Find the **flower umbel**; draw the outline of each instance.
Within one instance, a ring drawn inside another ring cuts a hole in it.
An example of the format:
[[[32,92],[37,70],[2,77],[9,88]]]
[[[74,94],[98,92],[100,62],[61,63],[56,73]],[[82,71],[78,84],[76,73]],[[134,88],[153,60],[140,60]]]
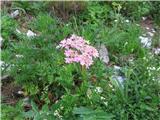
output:
[[[89,68],[89,66],[93,64],[93,58],[97,58],[99,55],[98,51],[92,46],[91,47],[88,43],[83,37],[77,36],[74,34],[73,34],[68,38],[66,38],[60,42],[59,47],[64,48],[65,48],[65,52],[64,52],[66,59],[65,57],[65,62],[68,63],[72,63],[74,62],[82,64],[80,65],[87,67],[85,68]]]

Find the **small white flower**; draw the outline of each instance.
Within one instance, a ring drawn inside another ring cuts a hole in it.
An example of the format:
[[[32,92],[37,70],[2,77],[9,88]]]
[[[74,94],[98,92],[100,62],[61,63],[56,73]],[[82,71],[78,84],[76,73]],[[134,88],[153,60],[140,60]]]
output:
[[[59,46],[60,45],[56,46],[56,49],[62,48]]]
[[[116,22],[119,20],[114,20]]]
[[[106,98],[102,96],[101,95],[101,100],[105,100]]]
[[[30,30],[28,30],[27,35],[27,37],[32,37],[36,36],[36,33],[35,33]]]
[[[22,91],[17,91],[19,92],[17,93],[21,95],[25,93]]]
[[[62,117],[59,113],[59,112],[60,111],[56,110],[55,109],[54,116],[56,116],[61,119]]]
[[[128,18],[127,20],[125,20],[126,23],[130,23],[129,22]]]
[[[155,81],[155,77],[153,77],[152,80]]]
[[[154,67],[152,67],[151,70],[156,70],[156,68]]]
[[[15,10],[15,11],[11,13],[11,17],[14,18],[18,16],[19,14],[19,10]]]
[[[18,54],[14,56],[18,57],[16,58],[23,58],[25,56],[21,55]]]
[[[113,88],[113,85],[111,84],[109,84],[109,87]]]
[[[145,28],[148,30],[151,28],[147,27]]]
[[[104,90],[100,87],[96,87],[95,92],[98,93],[102,93],[103,91]]]

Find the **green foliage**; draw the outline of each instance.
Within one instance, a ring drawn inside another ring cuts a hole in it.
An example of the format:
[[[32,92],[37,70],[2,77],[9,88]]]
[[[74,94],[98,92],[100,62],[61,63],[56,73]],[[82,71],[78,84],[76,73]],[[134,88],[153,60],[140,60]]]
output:
[[[74,108],[73,113],[74,114],[79,116],[79,117],[75,119],[82,120],[111,120],[112,117],[113,119],[113,115],[105,113],[104,111],[100,110],[95,110],[89,109],[85,107],[81,107],[77,108]]]
[[[150,12],[152,15],[155,21],[159,26],[160,24],[160,15],[159,17],[160,12],[160,10],[159,12],[160,6],[159,1],[152,1],[151,4],[152,8]]]
[[[47,10],[48,4],[48,2],[38,1],[40,2],[32,1],[20,1],[16,2],[16,0],[12,5],[13,8],[16,8],[21,9],[30,14],[36,14],[40,12],[40,11],[44,11]]]
[[[22,103],[20,101],[16,106],[12,106],[3,104],[1,106],[2,110],[1,113],[2,111],[1,115],[1,119],[4,120],[18,120],[16,119],[20,120],[24,119],[23,112],[21,111],[23,111],[22,107]]]
[[[32,110],[29,111],[24,113],[24,115],[26,119],[41,120],[47,119],[48,120],[56,120],[56,119],[52,111],[50,111],[47,104],[44,105],[40,111],[37,106],[34,102],[31,102]]]
[[[15,31],[17,26],[23,27],[22,22],[18,22],[7,15],[2,15],[1,19],[2,31],[2,36],[5,41],[1,54],[2,58],[9,66],[7,70],[5,68],[4,73],[9,74],[13,77],[16,83],[21,86],[26,94],[33,100],[31,103],[32,109],[24,114],[22,104],[18,104],[15,106],[11,106],[2,104],[2,119],[8,120],[13,119],[22,120],[20,119],[49,120],[59,119],[70,120],[75,120],[79,119],[84,120],[142,120],[159,119],[159,94],[160,88],[159,77],[160,67],[160,57],[149,53],[151,51],[142,47],[139,38],[142,33],[142,29],[138,26],[136,24],[141,17],[149,14],[154,13],[153,18],[158,21],[158,19],[156,11],[159,10],[157,2],[114,2],[87,2],[85,9],[78,14],[74,8],[67,11],[69,16],[70,10],[72,14],[68,22],[59,20],[61,19],[46,10],[49,2],[24,2],[13,2],[12,7],[22,8],[26,12],[25,15],[28,13],[34,17],[26,24],[25,29],[34,31],[37,35],[33,37],[27,37],[25,33],[19,34]],[[66,64],[64,61],[64,54],[62,49],[57,48],[58,42],[73,33],[83,36],[91,44],[97,47],[100,44],[104,44],[107,48],[109,52],[110,64],[106,65],[99,59],[94,60],[94,64],[89,69],[85,70],[78,64]],[[112,65],[118,65],[122,68],[118,73],[126,78],[122,84],[114,80],[115,71]],[[159,47],[159,35],[157,31],[152,42],[154,47]],[[26,16],[22,16],[19,19],[26,20]],[[96,88],[101,88],[102,92],[97,92]],[[39,101],[43,103],[42,107],[36,102]],[[133,56],[133,61],[129,60],[130,56]],[[63,11],[68,8],[65,5]],[[156,7],[153,8],[149,7],[152,5]],[[16,55],[21,55],[21,57],[16,57]],[[129,18],[129,22],[125,21]]]
[[[149,14],[151,9],[152,9],[151,3],[147,1],[147,2],[140,1],[138,2],[127,1],[129,2],[120,1],[122,2],[113,2],[112,5],[114,9],[115,4],[119,6],[120,6],[121,10],[120,8],[120,13],[123,15],[135,20],[140,20],[142,16],[145,16]],[[115,7],[115,9],[118,9],[118,7]]]
[[[13,52],[14,50],[16,54],[19,54],[25,56],[21,58],[15,58],[14,56],[13,63],[15,65],[11,71],[12,76],[14,76],[16,80],[17,83],[24,85],[24,87],[30,94],[34,94],[38,92],[41,92],[39,91],[45,87],[43,86],[54,84],[52,83],[56,82],[56,76],[59,76],[59,67],[62,66],[63,62],[63,57],[61,54],[61,52],[58,52],[58,51],[51,42],[52,41],[46,41],[40,37],[38,37],[31,40],[29,40],[26,38],[25,40],[21,40],[21,42],[13,44]]]
[[[13,20],[10,16],[6,15],[2,15],[1,18],[0,25],[1,23],[1,35],[3,39],[2,43],[3,41],[3,48],[7,48],[5,47],[10,46],[10,42],[12,39],[15,32],[17,26],[18,26],[15,20]]]

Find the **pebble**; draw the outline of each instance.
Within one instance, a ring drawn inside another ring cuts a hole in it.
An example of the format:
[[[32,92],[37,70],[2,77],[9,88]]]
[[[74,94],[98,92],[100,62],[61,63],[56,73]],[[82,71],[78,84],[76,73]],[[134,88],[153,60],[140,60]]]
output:
[[[36,36],[36,33],[35,33],[30,30],[28,30],[26,34],[27,34],[27,37],[32,37]]]
[[[151,38],[140,36],[139,39],[140,39],[143,46],[144,47],[150,48],[151,46]]]
[[[149,34],[152,38],[154,34],[152,32],[148,32],[148,36]]]
[[[160,53],[160,48],[154,48],[153,50],[155,55],[159,55]]]
[[[123,86],[124,80],[125,82],[125,77],[121,76],[112,76],[112,79],[115,80]]]
[[[107,54],[109,54],[107,49],[104,44],[102,44],[98,47],[99,49],[99,54],[100,60],[101,60],[106,64],[110,63],[109,62],[109,55]]]
[[[11,17],[14,18],[18,16],[19,14],[19,10],[15,10],[15,11],[11,13]]]

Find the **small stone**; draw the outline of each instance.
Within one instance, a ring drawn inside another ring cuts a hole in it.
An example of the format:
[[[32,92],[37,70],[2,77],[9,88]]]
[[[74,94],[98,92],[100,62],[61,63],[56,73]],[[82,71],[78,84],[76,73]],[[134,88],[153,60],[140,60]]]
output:
[[[159,55],[160,53],[160,48],[154,48],[153,51],[154,49],[154,54],[157,55]]]
[[[32,37],[36,36],[36,33],[35,33],[30,30],[28,30],[27,35],[27,37]]]
[[[150,32],[147,33],[152,37],[154,34]]]
[[[19,14],[19,10],[15,10],[15,11],[11,13],[11,17],[14,18],[18,16]]]
[[[144,47],[150,48],[151,46],[151,38],[145,37],[140,36],[139,38],[141,41],[141,43],[143,46]]]
[[[104,44],[101,44],[99,48],[99,53],[100,61],[101,59],[104,63],[108,64],[109,62],[108,50],[107,49]]]
[[[121,85],[123,86],[124,80],[125,82],[125,77],[121,76],[114,76],[116,75],[112,76],[112,79],[116,81]]]

